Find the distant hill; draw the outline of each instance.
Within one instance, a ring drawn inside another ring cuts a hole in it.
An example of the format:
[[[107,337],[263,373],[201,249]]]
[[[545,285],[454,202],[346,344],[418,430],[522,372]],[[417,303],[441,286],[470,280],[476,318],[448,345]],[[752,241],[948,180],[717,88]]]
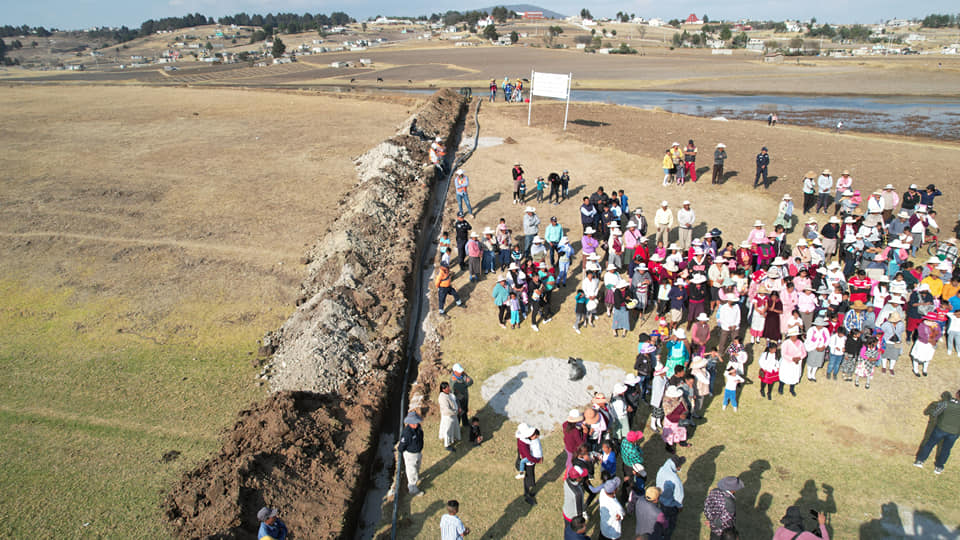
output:
[[[516,4],[512,5],[504,5],[503,7],[515,12],[538,11],[543,12],[545,18],[552,19],[565,19],[567,16],[538,6],[526,4]],[[486,13],[490,13],[494,7],[499,7],[497,6],[492,6],[477,10]]]

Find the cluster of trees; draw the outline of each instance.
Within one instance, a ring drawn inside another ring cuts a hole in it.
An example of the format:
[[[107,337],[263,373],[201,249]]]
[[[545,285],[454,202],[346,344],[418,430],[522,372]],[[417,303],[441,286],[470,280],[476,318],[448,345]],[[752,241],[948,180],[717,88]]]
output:
[[[922,26],[928,28],[943,28],[956,26],[960,27],[960,14],[956,15],[942,14],[932,14],[925,17],[922,22]]]
[[[145,36],[153,34],[158,31],[169,31],[179,29],[216,23],[213,19],[205,16],[199,13],[195,13],[179,17],[168,17],[157,20],[149,19],[142,23],[140,29],[140,35]]]
[[[325,26],[341,26],[357,22],[345,12],[333,12],[328,16],[321,13],[315,14],[305,13],[301,15],[290,13],[283,13],[262,15],[258,14],[250,15],[243,12],[233,15],[220,17],[217,21],[221,25],[257,26],[269,29],[278,28],[281,32],[290,33],[297,33],[310,30],[319,30]]]
[[[1,37],[0,40],[0,64],[7,66],[19,65],[19,59],[13,59],[6,56],[6,54],[9,48],[20,48],[15,46],[8,47],[8,46]],[[20,42],[16,41],[15,44]]]
[[[434,13],[429,16],[430,22],[442,22],[447,26],[455,26],[462,23],[466,24],[470,28],[474,28],[479,20],[486,17],[487,13],[483,11],[474,10],[462,12],[452,10],[444,13]],[[490,15],[496,22],[503,23],[510,19],[518,18],[517,13],[502,6],[498,6],[491,10]]]
[[[35,27],[31,27],[27,25],[17,26],[5,25],[0,28],[0,38],[31,35],[32,34],[42,37],[48,37],[52,35],[52,32],[59,31],[56,29],[48,30],[42,26]]]
[[[635,14],[629,14],[625,12],[620,12],[618,11],[616,15],[617,20],[622,23],[627,23],[634,18],[635,18]]]
[[[140,36],[140,31],[123,26],[118,29],[99,28],[88,31],[86,35],[95,39],[105,40],[107,42],[113,42],[118,44],[130,41]]]

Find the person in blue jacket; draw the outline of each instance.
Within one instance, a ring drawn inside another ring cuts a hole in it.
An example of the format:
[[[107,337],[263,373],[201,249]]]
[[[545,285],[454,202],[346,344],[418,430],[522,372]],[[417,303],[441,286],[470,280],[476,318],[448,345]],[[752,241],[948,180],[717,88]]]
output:
[[[286,526],[278,517],[278,510],[266,507],[262,507],[258,512],[257,517],[260,522],[259,532],[257,536],[258,540],[286,540],[288,532]]]

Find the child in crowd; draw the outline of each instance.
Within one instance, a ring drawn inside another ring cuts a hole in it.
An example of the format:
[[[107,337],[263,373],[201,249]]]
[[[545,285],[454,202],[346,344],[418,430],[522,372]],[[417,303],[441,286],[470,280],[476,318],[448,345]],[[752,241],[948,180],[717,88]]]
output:
[[[604,481],[616,477],[617,461],[617,456],[610,441],[604,441],[601,446],[601,457],[600,461],[601,467],[601,480]]]
[[[846,339],[844,349],[845,353],[841,366],[841,370],[844,374],[844,380],[848,382],[852,380],[858,361],[859,354],[862,346],[861,337],[861,332],[858,330],[852,330],[848,335]]]
[[[511,329],[516,329],[520,322],[520,303],[516,293],[510,291],[509,298]]]
[[[829,360],[827,370],[827,376],[828,380],[832,376],[835,381],[844,356],[847,337],[846,329],[841,326],[837,328],[828,341],[828,348]]]
[[[448,231],[443,231],[438,246],[438,250],[441,256],[441,263],[446,263],[449,267],[450,261],[451,240]]]
[[[734,412],[738,412],[738,404],[736,392],[739,384],[740,384],[746,381],[739,375],[735,366],[731,365],[727,369],[724,376],[725,380],[724,398],[723,399],[722,409],[725,410],[728,404],[732,404]]]
[[[543,176],[538,176],[536,183],[536,201],[540,204],[543,200],[544,192],[546,184]]]
[[[580,327],[586,324],[587,310],[586,306],[588,301],[586,295],[582,289],[577,289],[575,297],[575,322],[573,326],[574,330],[579,334],[581,334]]]
[[[860,351],[856,369],[855,386],[859,387],[859,382],[861,377],[866,379],[865,389],[869,389],[872,379],[874,370],[879,361],[881,351],[878,345],[878,339],[874,336],[868,336],[864,341]]]
[[[471,442],[475,446],[479,446],[483,442],[483,438],[480,425],[480,421],[478,417],[475,416],[470,419],[470,431],[469,438]]]

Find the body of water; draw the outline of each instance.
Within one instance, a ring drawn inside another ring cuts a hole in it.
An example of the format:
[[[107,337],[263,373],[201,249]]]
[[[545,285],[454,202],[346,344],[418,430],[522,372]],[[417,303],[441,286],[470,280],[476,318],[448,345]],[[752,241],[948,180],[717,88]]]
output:
[[[960,140],[960,99],[911,97],[863,97],[767,95],[700,94],[646,91],[611,91],[575,90],[570,93],[573,101],[608,103],[650,109],[658,108],[669,112],[711,118],[721,116],[726,118],[765,121],[770,113],[776,113],[780,123],[835,129],[838,122],[843,122],[843,130],[848,130]]]

